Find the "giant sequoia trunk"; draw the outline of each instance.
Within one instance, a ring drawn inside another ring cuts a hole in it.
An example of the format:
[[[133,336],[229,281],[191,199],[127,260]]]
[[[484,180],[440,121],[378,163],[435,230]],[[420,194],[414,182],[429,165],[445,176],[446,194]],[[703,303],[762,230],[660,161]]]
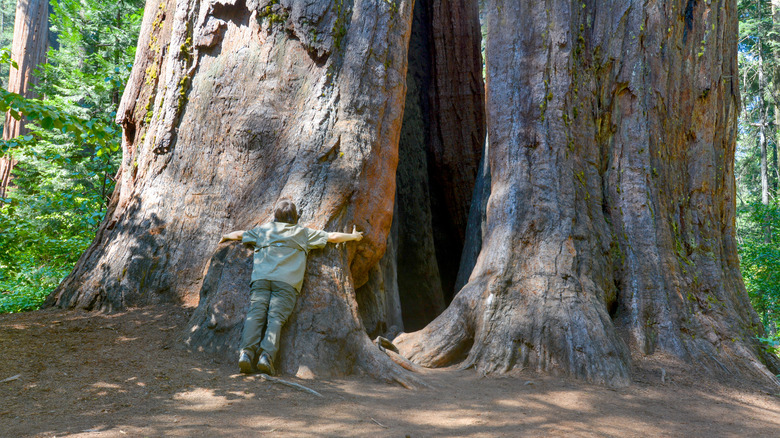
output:
[[[400,335],[395,344],[415,362],[429,366],[445,365],[465,357],[464,366],[474,366],[482,372],[503,372],[517,367],[556,371],[617,386],[628,383],[631,354],[671,353],[711,371],[772,377],[765,365],[777,373],[778,359],[762,351],[754,336],[764,330],[751,307],[740,276],[734,235],[735,185],[733,169],[738,103],[736,48],[737,28],[736,1],[728,0],[710,2],[671,0],[654,2],[604,1],[492,1],[487,2],[487,107],[492,185],[487,210],[484,244],[470,280],[443,314],[421,331]]]
[[[380,334],[403,325],[398,283],[406,282],[407,296],[422,273],[398,272],[409,265],[402,254],[422,253],[421,262],[457,271],[459,252],[439,257],[440,246],[416,247],[413,235],[429,238],[436,231],[455,229],[448,240],[461,246],[484,133],[484,102],[476,6],[464,1],[419,1],[414,34],[424,41],[413,55],[414,75],[426,84],[406,92],[407,48],[411,33],[412,3],[404,1],[251,1],[229,0],[202,2],[182,0],[176,3],[148,1],[135,66],[117,115],[124,128],[123,162],[110,210],[93,244],[49,301],[49,305],[107,310],[172,301],[198,305],[183,337],[188,346],[234,356],[248,302],[251,253],[237,244],[216,245],[220,234],[270,220],[272,207],[282,195],[295,200],[302,212],[302,224],[337,231],[355,224],[367,234],[360,243],[313,252],[297,307],[283,331],[279,365],[283,372],[304,376],[350,373],[357,369],[410,386],[416,381],[371,344],[366,333]],[[404,99],[412,100],[412,118],[403,119],[408,140],[403,159],[406,169],[422,166],[421,172],[406,172],[399,190],[400,203],[393,205]],[[418,189],[432,193],[421,208],[429,216],[425,225],[407,208],[418,201]],[[425,316],[430,320],[443,309],[446,297],[439,286],[440,308]],[[417,124],[426,126],[418,139],[408,127]],[[440,213],[437,227],[433,211],[437,206],[454,214]],[[423,304],[413,301],[405,306],[410,313]]]
[[[48,45],[48,24],[49,4],[48,0],[17,0],[16,5],[16,12],[14,26],[14,33],[11,54],[12,58],[17,64],[17,68],[11,67],[9,74],[8,91],[20,94],[27,98],[35,97],[34,87],[38,82],[37,77],[33,75],[34,70],[45,62]],[[4,116],[3,140],[8,140],[25,134],[29,131],[25,127],[25,119],[15,120],[9,113]],[[11,172],[16,162],[10,154],[0,158],[0,197],[5,197],[11,177]]]
[[[299,375],[345,373],[358,369],[410,385],[415,380],[371,344],[360,323],[355,292],[384,255],[392,219],[398,144],[404,101],[406,67],[412,8],[410,1],[355,0],[281,1],[262,0],[148,0],[134,68],[117,115],[124,128],[123,161],[113,202],[95,241],[72,272],[48,300],[51,305],[106,310],[168,302],[201,303],[184,335],[190,346],[228,352],[236,342],[248,301],[249,253],[238,244],[216,246],[221,233],[237,229],[247,229],[270,219],[272,207],[280,197],[289,197],[300,207],[302,224],[336,232],[355,225],[366,233],[362,242],[311,252],[305,284],[282,341],[281,370]]]

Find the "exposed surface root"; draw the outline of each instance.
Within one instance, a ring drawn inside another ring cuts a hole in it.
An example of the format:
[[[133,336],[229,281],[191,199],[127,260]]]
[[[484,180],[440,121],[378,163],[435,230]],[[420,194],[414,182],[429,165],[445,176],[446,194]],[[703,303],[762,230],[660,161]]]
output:
[[[473,330],[469,323],[470,313],[467,309],[474,308],[469,306],[470,298],[477,289],[473,286],[470,291],[463,290],[445,311],[423,329],[412,333],[402,333],[393,340],[394,345],[398,348],[398,353],[419,365],[432,368],[446,366],[451,364],[464,357],[473,342]]]

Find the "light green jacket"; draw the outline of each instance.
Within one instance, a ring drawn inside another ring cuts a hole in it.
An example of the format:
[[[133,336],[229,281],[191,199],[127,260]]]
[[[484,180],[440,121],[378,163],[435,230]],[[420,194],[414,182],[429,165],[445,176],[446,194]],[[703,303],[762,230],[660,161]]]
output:
[[[310,250],[323,247],[327,244],[328,232],[281,222],[270,222],[243,233],[242,242],[254,245],[254,257],[251,281],[262,280],[282,281],[293,286],[300,293],[305,272],[306,258]]]

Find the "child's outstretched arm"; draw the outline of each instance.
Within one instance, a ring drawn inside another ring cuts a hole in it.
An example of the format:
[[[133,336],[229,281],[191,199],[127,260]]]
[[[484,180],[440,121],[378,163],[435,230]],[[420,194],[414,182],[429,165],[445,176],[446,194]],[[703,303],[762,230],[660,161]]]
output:
[[[360,241],[363,237],[363,233],[357,231],[354,225],[352,233],[346,234],[348,233],[328,232],[328,239],[327,239],[329,243],[340,243],[350,241]]]
[[[222,236],[221,240],[218,242],[221,243],[228,241],[235,240],[241,241],[243,237],[243,235],[245,231],[243,230],[239,230],[227,234]]]

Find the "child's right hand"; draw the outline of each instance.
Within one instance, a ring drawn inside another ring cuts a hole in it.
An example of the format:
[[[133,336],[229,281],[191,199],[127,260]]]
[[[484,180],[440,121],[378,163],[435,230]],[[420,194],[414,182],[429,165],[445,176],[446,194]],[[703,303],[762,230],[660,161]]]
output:
[[[363,236],[363,232],[358,232],[355,225],[353,225],[353,228],[352,235],[355,241],[359,241],[362,240]]]

